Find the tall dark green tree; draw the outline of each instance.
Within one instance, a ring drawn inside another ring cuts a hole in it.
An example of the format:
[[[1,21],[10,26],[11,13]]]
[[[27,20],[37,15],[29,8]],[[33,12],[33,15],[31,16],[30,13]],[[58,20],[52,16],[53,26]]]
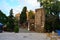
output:
[[[20,15],[20,24],[26,23],[27,19],[26,10],[27,12],[27,7],[24,7]]]
[[[10,11],[10,16],[9,14],[7,26],[9,31],[14,31],[14,26],[15,28],[14,21],[13,10],[12,8]]]
[[[6,24],[8,20],[7,21],[7,17],[0,9],[0,23],[4,24],[5,25]]]

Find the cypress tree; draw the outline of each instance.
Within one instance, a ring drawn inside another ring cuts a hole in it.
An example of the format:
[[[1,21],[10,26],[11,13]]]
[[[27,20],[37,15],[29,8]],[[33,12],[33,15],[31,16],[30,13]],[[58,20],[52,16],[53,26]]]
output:
[[[20,24],[26,23],[27,19],[26,10],[27,12],[27,7],[24,7],[21,13],[20,18]]]
[[[10,14],[8,18],[8,24],[7,22],[8,31],[14,31],[14,25],[15,27],[14,22],[14,18],[13,13],[13,9],[11,9],[10,12]]]

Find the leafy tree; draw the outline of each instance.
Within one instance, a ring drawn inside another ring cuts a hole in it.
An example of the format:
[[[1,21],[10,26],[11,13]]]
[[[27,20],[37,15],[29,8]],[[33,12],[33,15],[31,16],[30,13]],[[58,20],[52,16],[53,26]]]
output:
[[[36,18],[35,17],[35,15],[33,11],[31,9],[29,13],[29,18],[32,19]]]
[[[58,2],[58,0],[37,0],[40,2],[40,6],[43,6],[45,9],[47,13],[48,11],[48,15],[50,13],[51,15],[52,11],[50,10],[55,10],[51,8],[53,8],[53,5],[56,10],[58,8],[56,7],[55,7]],[[58,6],[59,6],[59,5],[58,4]]]
[[[14,31],[14,25],[15,27],[14,22],[14,18],[13,13],[13,9],[11,9],[10,12],[10,14],[8,18],[8,24],[7,22],[8,31]]]
[[[24,7],[20,15],[20,24],[26,23],[27,19],[26,10],[27,12],[27,7]]]
[[[56,25],[56,28],[58,23],[59,25],[58,21],[59,23],[59,18],[60,6],[60,1],[56,0],[37,0],[40,2],[41,6],[43,6],[44,9],[45,7],[46,15],[46,22],[45,23],[47,24],[44,24],[48,26],[49,24],[51,28],[52,26],[53,29],[51,30],[54,30]]]
[[[7,17],[0,9],[0,23],[4,24],[4,26],[7,22]]]

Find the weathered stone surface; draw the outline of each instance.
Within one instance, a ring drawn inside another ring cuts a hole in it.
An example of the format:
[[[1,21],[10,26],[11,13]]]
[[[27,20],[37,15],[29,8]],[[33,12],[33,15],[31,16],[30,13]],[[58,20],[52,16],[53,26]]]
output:
[[[50,40],[50,37],[49,39],[45,33],[1,33],[0,36],[0,40]]]
[[[20,13],[17,13],[15,16],[16,20],[18,20],[19,22],[20,18]]]
[[[44,28],[45,20],[45,12],[43,8],[39,8],[41,9],[36,9],[35,20],[35,28],[37,32],[44,32]]]

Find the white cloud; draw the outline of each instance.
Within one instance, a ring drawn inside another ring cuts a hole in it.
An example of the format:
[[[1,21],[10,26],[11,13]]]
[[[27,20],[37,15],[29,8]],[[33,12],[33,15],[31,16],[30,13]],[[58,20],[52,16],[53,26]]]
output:
[[[28,8],[29,9],[34,11],[35,9],[40,8],[40,3],[36,1],[38,0],[25,0],[25,3],[29,5]]]
[[[13,7],[6,2],[7,1],[3,1],[2,4],[2,6],[0,6],[0,9],[8,16],[11,9],[12,7],[13,10],[14,15],[13,13],[14,17],[16,13],[20,12],[20,6]],[[13,1],[11,0],[9,1],[13,2],[14,0]]]
[[[0,9],[6,14],[9,15],[9,12],[11,8],[6,2],[7,1],[3,1],[1,7],[0,5]]]
[[[14,2],[16,0],[10,0],[10,2]]]
[[[14,15],[21,12],[21,6],[20,5],[14,8],[13,9],[14,16],[16,16]]]
[[[38,0],[18,0],[19,3],[20,1],[20,5],[14,8],[14,14],[19,13],[17,12],[21,12],[22,8],[25,6],[27,6],[28,10],[31,10],[29,9],[34,10],[36,9],[34,8],[39,8],[39,4],[40,5],[37,1]],[[33,7],[34,9],[32,9]],[[30,6],[31,6],[31,7],[30,8]]]
[[[34,8],[35,9],[40,7],[40,3],[38,2],[36,1],[38,0],[17,0],[21,3],[24,3],[21,5],[27,6],[29,9]]]
[[[38,4],[37,0],[25,0],[25,2],[26,2],[32,6],[39,6],[39,2]]]
[[[10,5],[4,0],[3,1],[2,8],[0,9],[5,9],[6,12],[7,10],[8,15],[10,10],[12,7],[14,15],[20,12],[21,12],[22,8],[25,6],[27,6],[28,10],[31,10],[29,9],[34,10],[35,10],[35,9],[40,7],[40,4],[36,1],[38,0],[17,0],[18,3],[19,1],[19,5],[14,7],[13,7]],[[12,2],[17,1],[15,0],[9,0]]]
[[[40,7],[40,4],[36,1],[38,0],[18,0],[19,3],[20,1],[20,5],[16,7],[15,6],[13,12],[14,10],[14,15],[22,11],[22,8],[25,6],[27,6],[28,10],[34,10],[35,10],[35,9]],[[28,7],[28,5],[29,5],[29,6]],[[31,6],[31,7],[30,8],[30,6]],[[34,9],[32,9],[32,8],[33,8]]]

